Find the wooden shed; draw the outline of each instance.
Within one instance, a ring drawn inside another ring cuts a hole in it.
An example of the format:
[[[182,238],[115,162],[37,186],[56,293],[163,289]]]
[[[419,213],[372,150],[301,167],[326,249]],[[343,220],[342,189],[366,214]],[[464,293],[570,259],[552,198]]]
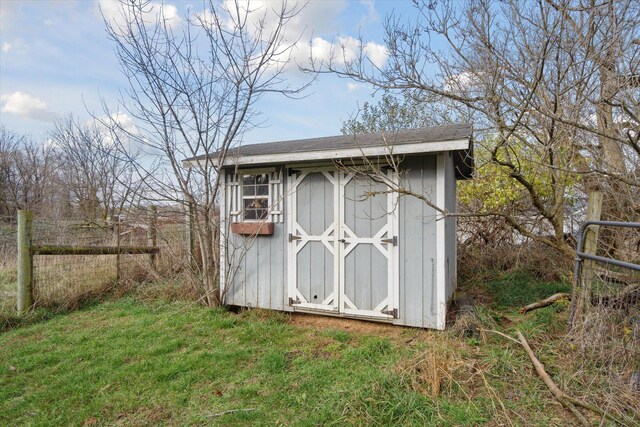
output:
[[[470,125],[460,124],[393,132],[329,137],[246,145],[230,151],[221,169],[224,176],[224,189],[221,203],[222,235],[220,251],[223,265],[221,289],[225,303],[229,305],[360,318],[416,327],[444,329],[448,305],[456,287],[456,219],[443,216],[419,198],[390,191],[390,187],[408,189],[450,212],[456,212],[456,180],[470,178],[473,171],[472,129]]]

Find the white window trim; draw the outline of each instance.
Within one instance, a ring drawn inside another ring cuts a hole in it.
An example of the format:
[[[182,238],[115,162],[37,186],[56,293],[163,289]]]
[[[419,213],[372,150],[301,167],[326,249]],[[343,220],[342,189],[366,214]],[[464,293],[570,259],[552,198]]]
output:
[[[265,222],[263,221],[278,223],[283,221],[283,197],[284,191],[282,187],[283,183],[283,168],[278,169],[273,168],[257,168],[237,170],[231,177],[227,183],[228,195],[226,199],[229,212],[228,214],[231,222]],[[268,174],[269,178],[268,187],[268,194],[259,196],[245,196],[243,189],[243,176],[261,174]],[[244,219],[244,200],[262,198],[267,199],[267,218],[259,219]]]

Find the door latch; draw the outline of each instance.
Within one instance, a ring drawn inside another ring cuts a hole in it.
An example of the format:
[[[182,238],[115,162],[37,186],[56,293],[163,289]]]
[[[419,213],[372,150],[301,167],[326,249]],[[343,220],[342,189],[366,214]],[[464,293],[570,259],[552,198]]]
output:
[[[300,240],[303,238],[300,236],[294,235],[291,233],[289,233],[288,236],[288,241],[291,242],[295,240]]]
[[[397,246],[398,244],[398,240],[397,236],[393,236],[392,238],[384,239],[381,240],[382,243],[388,244],[392,244],[393,246]]]

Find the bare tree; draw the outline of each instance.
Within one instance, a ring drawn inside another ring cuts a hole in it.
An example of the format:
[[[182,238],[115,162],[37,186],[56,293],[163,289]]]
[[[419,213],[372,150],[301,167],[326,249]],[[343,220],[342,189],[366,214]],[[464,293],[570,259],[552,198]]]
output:
[[[28,137],[0,127],[0,195],[2,199],[2,212],[8,215],[14,215],[17,209],[28,209],[43,211],[55,203],[55,197],[52,190],[57,170],[55,166],[56,154],[50,145],[36,143]]]
[[[108,35],[115,44],[117,57],[129,84],[120,108],[140,126],[133,132],[115,118],[121,115],[108,111],[109,120],[102,121],[118,132],[117,140],[121,149],[136,143],[145,154],[134,164],[140,176],[152,190],[155,199],[166,202],[180,203],[190,207],[200,253],[198,279],[202,299],[209,305],[219,305],[219,265],[214,249],[218,224],[215,212],[221,182],[220,167],[227,160],[230,149],[241,143],[244,133],[256,125],[257,103],[265,94],[274,93],[289,96],[297,95],[303,87],[289,87],[282,74],[290,60],[291,49],[296,40],[289,40],[284,32],[287,23],[297,15],[299,6],[289,7],[285,2],[254,9],[251,2],[207,2],[203,11],[196,13],[189,11],[182,21],[165,15],[162,9],[148,2],[122,1],[120,17],[114,20],[105,17]],[[197,159],[184,168],[182,162],[186,158]]]
[[[568,0],[557,3],[552,0],[460,2],[442,1],[416,3],[417,23],[411,26],[391,16],[386,22],[386,43],[390,56],[384,69],[374,66],[363,53],[351,61],[313,62],[309,71],[330,73],[368,83],[379,89],[404,91],[427,100],[423,107],[441,111],[446,107],[450,119],[471,120],[476,128],[475,141],[485,146],[496,169],[508,177],[510,186],[522,196],[519,203],[508,204],[509,210],[488,209],[481,205],[471,214],[499,216],[522,235],[556,248],[570,257],[574,251],[564,238],[568,198],[578,185],[585,191],[604,186],[612,191],[610,216],[638,215],[640,154],[638,150],[639,116],[638,77],[640,73],[640,5],[632,0],[593,2]]]
[[[68,200],[77,214],[86,219],[107,221],[121,212],[125,205],[133,203],[140,190],[141,182],[134,173],[131,160],[136,158],[135,154],[129,150],[127,158],[122,157],[109,132],[94,121],[83,124],[76,118],[70,116],[55,121],[55,126],[50,135],[51,141],[58,155],[60,166],[58,191],[62,200]]]
[[[14,215],[14,209],[11,185],[15,171],[15,160],[19,149],[19,145],[22,141],[23,137],[0,126],[0,214],[5,215]]]

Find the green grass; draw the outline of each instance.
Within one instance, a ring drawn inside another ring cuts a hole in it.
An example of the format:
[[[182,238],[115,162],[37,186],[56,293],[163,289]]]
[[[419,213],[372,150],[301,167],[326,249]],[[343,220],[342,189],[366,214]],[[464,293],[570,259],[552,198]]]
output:
[[[303,426],[326,425],[387,425],[444,426],[491,424],[538,425],[568,425],[574,420],[557,404],[531,368],[529,360],[520,347],[494,334],[472,339],[458,337],[453,331],[442,332],[402,328],[351,328],[339,323],[319,326],[301,326],[282,313],[248,309],[235,314],[222,309],[209,309],[186,303],[150,301],[142,295],[88,305],[71,313],[36,312],[0,335],[0,425],[286,425]],[[520,306],[569,288],[566,284],[546,283],[527,274],[501,274],[477,287],[491,304],[478,307],[480,322],[488,329],[497,329],[513,335],[516,328],[523,332],[551,374],[571,393],[571,372],[561,366],[562,339],[567,313],[567,304],[556,304],[522,316],[516,312]],[[428,374],[437,371],[440,383],[438,396],[434,396]]]
[[[523,306],[547,297],[559,292],[571,292],[571,284],[559,282],[548,282],[540,279],[526,272],[510,272],[499,274],[495,277],[479,285],[492,296],[492,307],[498,309],[518,309]]]
[[[385,338],[365,335],[345,342],[342,333],[333,338],[322,332],[290,326],[282,315],[256,317],[250,314],[235,315],[227,312],[177,304],[161,306],[147,305],[127,299],[107,303],[4,333],[0,337],[0,424],[77,425],[93,419],[104,425],[206,424],[235,425],[255,424],[320,425],[362,424],[366,414],[383,423],[420,424],[424,422],[435,423],[433,403],[425,397],[404,387],[394,369],[396,360],[404,351]],[[213,415],[229,410],[244,410],[217,416]]]

